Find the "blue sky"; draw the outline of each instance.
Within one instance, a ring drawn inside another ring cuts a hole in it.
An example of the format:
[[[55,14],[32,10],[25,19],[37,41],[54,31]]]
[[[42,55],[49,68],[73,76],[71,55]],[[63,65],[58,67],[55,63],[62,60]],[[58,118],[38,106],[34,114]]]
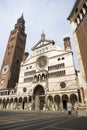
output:
[[[1,66],[3,59],[9,36],[11,30],[13,30],[15,23],[16,25],[17,20],[22,14],[23,13],[24,15],[26,31],[27,34],[26,49],[30,54],[31,52],[31,48],[40,40],[40,36],[42,32],[43,29],[45,34],[46,34],[46,38],[52,40],[54,40],[56,44],[57,45],[63,48],[63,39],[65,36],[69,36],[71,39],[72,49],[74,52],[74,57],[77,57],[76,56],[75,47],[72,30],[70,23],[67,19],[71,11],[76,0],[0,0],[0,39],[0,66]],[[74,58],[76,68],[78,68],[77,61],[77,60],[78,59]]]

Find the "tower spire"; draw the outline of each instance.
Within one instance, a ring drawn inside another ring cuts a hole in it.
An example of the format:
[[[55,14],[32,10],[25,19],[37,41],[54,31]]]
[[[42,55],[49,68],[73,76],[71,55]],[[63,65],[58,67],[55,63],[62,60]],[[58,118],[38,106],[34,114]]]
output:
[[[20,18],[24,19],[24,15],[22,11],[22,14]]]
[[[23,12],[20,18],[19,17],[16,24],[15,25],[15,30],[19,30],[23,32],[24,30],[25,32],[25,22],[23,14]]]
[[[42,30],[41,39],[43,42],[45,39],[45,37],[44,30]]]

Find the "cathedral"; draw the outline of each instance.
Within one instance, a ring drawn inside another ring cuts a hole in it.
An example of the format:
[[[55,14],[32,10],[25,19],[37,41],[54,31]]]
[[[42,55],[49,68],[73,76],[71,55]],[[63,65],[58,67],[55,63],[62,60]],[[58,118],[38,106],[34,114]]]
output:
[[[87,62],[83,60],[85,58],[80,56],[80,51],[78,56],[82,59],[80,60],[79,58],[80,66],[80,71],[76,71],[74,64],[73,55],[70,39],[69,37],[65,37],[63,40],[64,44],[64,48],[63,49],[56,45],[54,40],[47,39],[43,31],[41,35],[40,40],[32,47],[31,51],[32,50],[31,54],[28,54],[25,50],[26,42],[25,23],[23,16],[23,15],[17,20],[17,22],[15,25],[14,30],[11,31],[8,42],[0,74],[0,109],[8,109],[6,110],[12,109],[17,110],[15,109],[23,110],[21,109],[30,110],[42,110],[46,111],[47,110],[58,111],[67,110],[68,106],[72,108],[73,110],[77,108],[78,107],[85,106],[86,102],[86,72],[84,67],[85,67],[84,63],[82,61]],[[71,13],[68,18],[69,19],[72,25],[73,23],[74,12],[78,6],[87,7],[87,2],[84,0],[84,3],[80,3],[82,2],[77,0]],[[87,18],[87,8],[85,15],[83,18]],[[75,36],[77,32],[79,27],[77,27],[75,31]],[[74,21],[75,25],[76,23],[76,18]],[[77,46],[79,44],[78,43],[76,43]],[[79,41],[79,43],[82,46],[82,45]],[[79,48],[76,50],[79,51]],[[80,26],[80,22],[79,25],[77,24],[79,26]],[[86,40],[85,43],[83,44],[86,44]],[[82,55],[83,56],[83,53],[81,53]],[[76,17],[76,12],[75,15]]]

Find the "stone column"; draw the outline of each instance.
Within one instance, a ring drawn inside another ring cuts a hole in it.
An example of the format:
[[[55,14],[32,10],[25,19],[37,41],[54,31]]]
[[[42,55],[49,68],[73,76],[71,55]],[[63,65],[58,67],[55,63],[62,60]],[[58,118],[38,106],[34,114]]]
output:
[[[46,95],[45,100],[46,111],[47,109],[48,111],[48,100]]]
[[[55,110],[54,103],[54,95],[53,98],[52,108],[53,112]]]
[[[80,90],[81,100],[82,104],[84,104],[84,100],[83,96],[84,96],[82,91],[85,91],[81,89],[83,88],[80,88]]]
[[[60,96],[60,109],[62,112],[63,108],[62,96]]]
[[[32,95],[31,105],[31,109],[34,110],[35,108],[35,100]]]
[[[35,110],[39,110],[40,108],[40,102],[39,95],[36,95],[35,98]]]
[[[18,107],[19,103],[19,98],[17,98],[16,109],[18,109],[19,105]]]
[[[68,100],[67,107],[72,107],[70,100],[70,95],[68,95]]]

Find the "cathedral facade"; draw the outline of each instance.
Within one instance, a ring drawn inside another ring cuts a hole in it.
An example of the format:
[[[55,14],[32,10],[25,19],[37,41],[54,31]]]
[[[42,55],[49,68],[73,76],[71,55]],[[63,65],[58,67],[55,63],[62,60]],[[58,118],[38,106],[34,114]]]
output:
[[[22,61],[19,79],[19,82],[17,86],[17,97],[21,105],[21,108],[24,108],[24,104],[28,104],[28,109],[32,109],[37,110],[39,109],[44,110],[61,110],[65,109],[66,110],[68,105],[72,106],[73,108],[77,106],[79,101],[78,92],[78,86],[77,77],[74,65],[73,56],[72,50],[71,49],[70,38],[68,37],[64,38],[64,49],[59,48],[61,47],[56,46],[54,41],[52,40],[47,40],[44,33],[41,34],[41,38],[39,41],[32,49],[32,54],[28,56],[26,60],[23,63]]]

